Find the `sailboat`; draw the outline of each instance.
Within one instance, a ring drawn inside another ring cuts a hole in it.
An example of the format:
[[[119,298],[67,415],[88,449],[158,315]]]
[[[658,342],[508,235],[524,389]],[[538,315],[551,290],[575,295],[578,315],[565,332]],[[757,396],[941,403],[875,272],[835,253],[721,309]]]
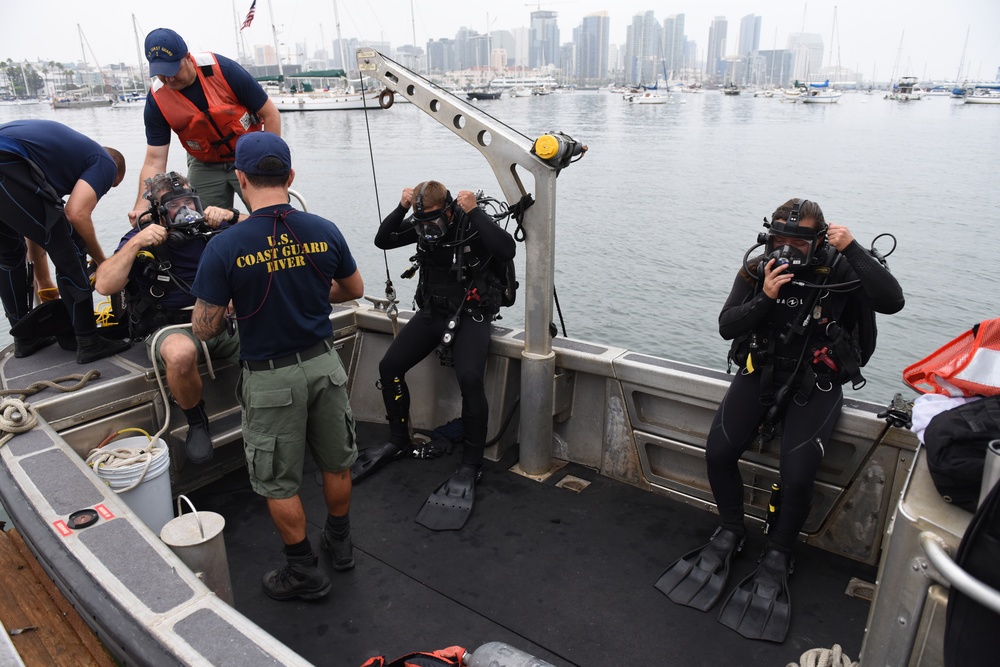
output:
[[[280,83],[265,84],[265,90],[279,112],[347,110],[378,110],[391,106],[393,97],[390,93],[383,103],[381,93],[376,89],[366,89],[362,86],[363,94],[348,82],[346,70],[340,69],[333,69],[297,73],[286,78],[299,80],[290,91],[285,91]],[[340,30],[338,4],[333,2],[338,42],[341,53],[341,63],[347,62]],[[278,44],[271,6],[269,2],[269,10],[276,53],[278,53]],[[279,81],[284,80],[280,57],[278,57]]]
[[[143,87],[141,91],[137,90],[124,91],[117,95],[112,103],[112,108],[130,108],[145,107],[147,92],[148,94],[148,80],[143,63],[145,62],[140,44],[139,36],[140,32],[138,28],[136,17],[132,13],[132,19],[138,59],[139,65],[139,74]]]
[[[829,80],[821,84],[813,83],[808,84],[809,87],[799,95],[798,100],[805,104],[830,104],[835,103],[842,97],[842,92],[829,88]]]
[[[53,98],[52,105],[53,109],[79,108],[110,106],[113,102],[107,95],[94,95],[89,85],[84,88],[71,91],[65,91],[65,95],[59,99]],[[86,39],[79,24],[78,29],[81,42],[84,68],[86,70],[88,66],[85,44]],[[104,74],[95,58],[95,63],[104,81]]]

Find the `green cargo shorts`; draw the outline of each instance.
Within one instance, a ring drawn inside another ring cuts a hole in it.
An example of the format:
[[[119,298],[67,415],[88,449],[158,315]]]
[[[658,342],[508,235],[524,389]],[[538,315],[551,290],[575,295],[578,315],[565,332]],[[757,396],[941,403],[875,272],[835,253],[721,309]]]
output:
[[[325,354],[287,367],[260,371],[242,370],[237,389],[237,396],[241,405],[244,446],[248,471],[253,491],[266,498],[283,499],[295,496],[301,487],[306,448],[310,450],[319,468],[326,472],[338,472],[348,469],[357,457],[355,426],[346,388],[347,375],[338,353],[331,349]]]

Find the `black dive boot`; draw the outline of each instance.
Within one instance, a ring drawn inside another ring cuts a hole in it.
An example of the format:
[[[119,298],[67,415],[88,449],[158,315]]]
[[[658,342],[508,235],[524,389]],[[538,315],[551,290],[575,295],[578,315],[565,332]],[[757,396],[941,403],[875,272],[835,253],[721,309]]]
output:
[[[85,364],[123,352],[131,347],[131,340],[120,340],[104,338],[97,332],[86,336],[77,336],[77,364]]]
[[[214,451],[209,426],[209,422],[203,399],[193,408],[184,410],[189,426],[185,442],[185,448],[187,457],[192,463],[199,464],[208,462],[214,457]]]
[[[30,338],[18,337],[14,336],[14,356],[17,358],[25,358],[57,341],[56,337],[52,336]]]
[[[395,377],[389,382],[379,381],[387,413],[386,417],[390,433],[389,441],[369,447],[361,451],[356,461],[351,467],[352,482],[359,482],[373,474],[393,461],[406,455],[410,449],[409,416],[409,396],[405,381],[400,377]]]

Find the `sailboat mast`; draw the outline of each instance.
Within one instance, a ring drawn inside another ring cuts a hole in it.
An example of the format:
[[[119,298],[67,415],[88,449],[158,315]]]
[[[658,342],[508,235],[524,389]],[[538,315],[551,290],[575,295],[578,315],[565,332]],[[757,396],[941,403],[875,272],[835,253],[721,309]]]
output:
[[[956,84],[961,83],[962,71],[964,67],[964,62],[966,54],[967,45],[969,33],[971,26],[967,27],[967,32],[963,46],[962,56],[961,57],[957,75],[956,76]]]
[[[145,61],[139,39],[139,31],[136,18],[134,14],[131,14],[132,19],[139,66],[139,72],[143,87],[144,93],[148,93],[148,78],[145,73],[145,68],[143,64]]]
[[[411,11],[411,24],[412,38],[414,50],[414,70],[420,72],[419,61],[417,55],[417,45],[415,27],[415,20],[413,0],[410,1]]]
[[[335,24],[337,36],[338,46],[342,67],[344,71],[347,83],[349,84],[349,69],[347,64],[346,55],[342,38],[340,25],[338,5],[336,0],[333,0],[333,5],[335,17]]]
[[[284,79],[278,40],[276,28],[273,17],[273,1],[268,2],[269,15],[271,23],[273,41],[278,69],[279,83],[283,90],[284,85]]]

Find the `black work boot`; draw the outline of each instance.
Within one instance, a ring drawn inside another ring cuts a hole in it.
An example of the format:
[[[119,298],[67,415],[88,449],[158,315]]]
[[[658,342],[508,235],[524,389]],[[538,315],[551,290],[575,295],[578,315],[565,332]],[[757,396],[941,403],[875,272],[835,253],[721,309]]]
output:
[[[185,449],[187,457],[192,463],[199,464],[210,461],[214,455],[214,450],[209,427],[209,421],[205,409],[203,399],[193,408],[184,410],[189,425],[185,443]]]
[[[25,358],[50,345],[56,341],[56,337],[52,336],[28,338],[14,336],[14,354],[16,358]]]
[[[270,597],[277,600],[286,600],[297,598],[309,600],[322,598],[328,594],[332,586],[329,578],[319,565],[315,556],[307,561],[301,561],[289,562],[282,568],[271,571],[265,574],[262,581],[264,592]]]
[[[118,340],[102,338],[97,332],[86,336],[77,336],[77,364],[85,364],[123,352],[131,347],[131,340]]]
[[[333,569],[337,571],[346,571],[354,568],[355,564],[353,556],[353,546],[349,528],[346,534],[343,538],[336,538],[328,530],[324,530],[321,540],[321,548],[331,554],[331,561]]]

